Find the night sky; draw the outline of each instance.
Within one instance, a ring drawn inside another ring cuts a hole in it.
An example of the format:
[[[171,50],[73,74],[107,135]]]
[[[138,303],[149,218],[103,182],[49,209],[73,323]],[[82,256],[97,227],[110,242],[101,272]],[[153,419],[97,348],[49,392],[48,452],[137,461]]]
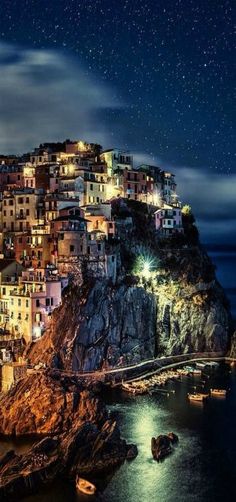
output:
[[[0,149],[1,153],[26,151],[42,141],[80,138],[85,140],[101,142],[104,147],[122,147],[135,151],[137,163],[143,159],[174,171],[179,179],[179,194],[192,204],[205,239],[218,242],[224,237],[233,236],[236,227],[235,206],[236,171],[235,167],[234,114],[235,53],[233,43],[233,31],[235,2],[216,0],[96,0],[92,1],[64,0],[0,0],[0,92],[3,98],[0,104]]]

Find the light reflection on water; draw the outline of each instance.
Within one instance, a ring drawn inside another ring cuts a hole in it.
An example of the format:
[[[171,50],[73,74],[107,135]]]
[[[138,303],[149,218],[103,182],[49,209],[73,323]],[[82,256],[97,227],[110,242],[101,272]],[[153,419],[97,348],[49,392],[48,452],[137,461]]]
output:
[[[236,397],[235,374],[229,374],[227,369],[226,373],[216,374],[213,380],[207,382],[208,386],[215,381],[216,385],[223,385],[232,388],[231,393],[226,400],[212,399],[200,406],[195,403],[189,403],[186,399],[186,394],[192,387],[194,383],[201,383],[196,379],[185,379],[170,385],[176,389],[176,394],[169,397],[161,395],[131,397],[123,396],[126,406],[122,403],[111,407],[112,412],[118,421],[123,434],[128,440],[137,444],[139,449],[139,454],[136,460],[121,467],[115,474],[103,495],[103,502],[113,501],[117,502],[142,500],[146,502],[159,500],[166,502],[214,502],[218,500],[234,500],[236,496],[235,485],[233,478],[236,474],[236,438],[234,422],[235,418]],[[162,462],[156,464],[151,455],[151,437],[170,431],[177,433],[180,441],[173,454]],[[228,458],[235,458],[229,467]]]

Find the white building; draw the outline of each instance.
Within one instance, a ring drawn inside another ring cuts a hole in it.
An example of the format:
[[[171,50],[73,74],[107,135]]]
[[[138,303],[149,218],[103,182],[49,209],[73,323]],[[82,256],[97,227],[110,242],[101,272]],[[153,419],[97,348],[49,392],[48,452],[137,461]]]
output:
[[[100,157],[102,162],[105,162],[107,166],[107,171],[109,176],[111,176],[115,171],[124,170],[126,169],[131,170],[133,166],[133,156],[127,151],[125,151],[117,149],[112,149],[102,152],[102,153]]]

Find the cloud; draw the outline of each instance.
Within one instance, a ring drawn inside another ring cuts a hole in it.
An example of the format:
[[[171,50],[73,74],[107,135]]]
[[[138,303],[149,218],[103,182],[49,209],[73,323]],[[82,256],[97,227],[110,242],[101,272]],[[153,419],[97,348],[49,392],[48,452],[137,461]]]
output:
[[[182,201],[189,203],[192,207],[197,220],[197,223],[201,233],[202,240],[205,242],[219,242],[222,238],[226,244],[236,242],[236,199],[235,195],[236,175],[218,174],[214,174],[209,171],[183,167],[174,169],[177,179],[178,186],[177,190]]]
[[[106,125],[106,117],[109,110],[116,109],[124,105],[116,97],[113,89],[89,75],[78,61],[59,51],[45,50],[34,50],[22,48],[8,44],[0,43],[0,153],[24,152],[44,141],[56,141],[70,137],[99,142],[105,145],[113,143],[113,133]]]

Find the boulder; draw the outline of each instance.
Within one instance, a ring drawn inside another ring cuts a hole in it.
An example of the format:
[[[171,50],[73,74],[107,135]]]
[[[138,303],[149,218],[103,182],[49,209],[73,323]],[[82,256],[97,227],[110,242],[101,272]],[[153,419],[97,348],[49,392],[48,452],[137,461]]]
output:
[[[155,460],[159,461],[164,459],[164,458],[172,453],[173,449],[172,445],[177,443],[178,441],[178,436],[172,432],[164,435],[160,435],[156,438],[153,437],[151,441],[151,449],[154,460]]]

